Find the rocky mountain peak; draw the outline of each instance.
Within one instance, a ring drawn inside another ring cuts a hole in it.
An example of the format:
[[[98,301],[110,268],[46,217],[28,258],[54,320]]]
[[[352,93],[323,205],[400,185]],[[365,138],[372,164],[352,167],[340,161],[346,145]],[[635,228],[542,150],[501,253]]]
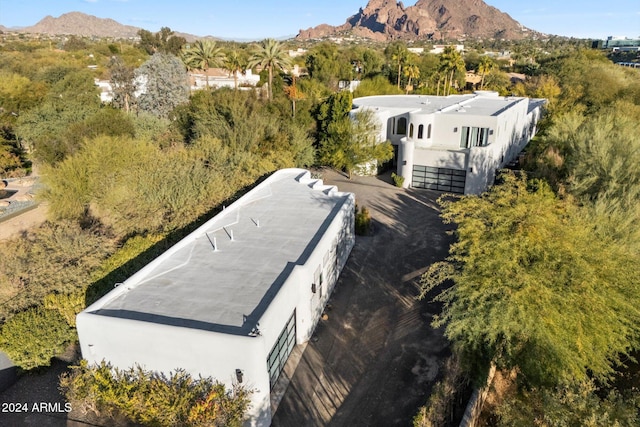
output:
[[[534,34],[506,14],[480,0],[419,0],[414,6],[406,7],[400,2],[393,0],[370,0],[364,9],[362,8],[354,15],[348,18],[342,26],[334,27],[324,24],[318,27],[300,31],[298,38],[304,39],[322,37],[346,31],[377,40],[404,39],[408,40],[419,39],[462,38],[466,37],[519,39]]]

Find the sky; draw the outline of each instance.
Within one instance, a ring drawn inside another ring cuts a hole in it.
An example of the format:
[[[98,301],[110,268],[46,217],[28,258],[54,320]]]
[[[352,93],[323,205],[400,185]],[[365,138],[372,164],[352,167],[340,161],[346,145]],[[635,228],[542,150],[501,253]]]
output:
[[[209,35],[222,38],[259,40],[268,37],[277,38],[296,35],[300,29],[306,29],[320,24],[341,25],[361,7],[366,7],[367,0],[133,0],[0,0],[0,25],[7,27],[21,27],[34,25],[47,15],[56,17],[68,12],[77,11],[103,18],[111,18],[122,24],[135,26],[155,32],[165,25],[176,31],[202,36]],[[523,25],[539,32],[580,38],[601,39],[612,36],[640,37],[640,0],[484,0],[488,4],[508,14]],[[405,7],[416,4],[416,0],[403,1]]]

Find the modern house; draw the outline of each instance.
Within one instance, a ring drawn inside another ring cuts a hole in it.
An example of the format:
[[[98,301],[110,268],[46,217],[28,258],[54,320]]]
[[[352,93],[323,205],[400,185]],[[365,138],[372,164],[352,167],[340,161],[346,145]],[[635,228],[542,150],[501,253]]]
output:
[[[512,162],[536,133],[536,125],[540,117],[545,100],[520,97],[501,97],[495,92],[477,90],[474,94],[443,96],[409,95],[391,95],[354,98],[352,113],[364,109],[373,111],[380,124],[379,141],[389,140],[395,147],[394,165],[398,167],[396,173],[405,178],[404,187],[432,189],[456,193],[478,194],[486,190],[494,181],[496,171]]]
[[[284,169],[275,173],[157,258],[77,316],[77,327],[83,357],[91,363],[107,361],[115,367],[125,369],[138,364],[146,369],[167,373],[181,367],[194,376],[211,376],[229,386],[239,383],[254,391],[247,425],[269,426],[272,416],[270,402],[271,392],[295,345],[310,339],[354,243],[354,194],[341,192],[312,177],[308,171],[300,169]]]

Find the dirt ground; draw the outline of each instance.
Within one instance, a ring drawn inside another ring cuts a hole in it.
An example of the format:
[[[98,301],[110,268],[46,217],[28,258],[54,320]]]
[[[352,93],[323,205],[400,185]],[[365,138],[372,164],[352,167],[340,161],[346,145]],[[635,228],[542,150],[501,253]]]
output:
[[[18,236],[22,231],[37,227],[45,221],[47,217],[47,204],[39,204],[38,206],[6,221],[0,222],[0,241],[9,239]]]
[[[323,171],[324,183],[337,185],[339,190],[355,192],[358,205],[368,207],[373,220],[373,233],[369,236],[359,237],[332,296],[327,320],[321,321],[312,341],[307,345],[274,416],[272,425],[276,427],[328,426],[409,426],[419,407],[425,404],[444,360],[449,353],[447,342],[441,331],[432,329],[429,325],[433,315],[439,311],[437,304],[416,299],[420,277],[430,264],[446,257],[452,238],[445,232],[450,228],[442,223],[435,200],[441,193],[419,190],[404,190],[392,186],[388,174],[377,177],[356,177],[351,181],[332,171]]]

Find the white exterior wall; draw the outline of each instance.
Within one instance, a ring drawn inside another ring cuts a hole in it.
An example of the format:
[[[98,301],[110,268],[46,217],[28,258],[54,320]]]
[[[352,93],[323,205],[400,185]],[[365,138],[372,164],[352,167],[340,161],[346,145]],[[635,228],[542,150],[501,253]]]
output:
[[[414,165],[462,170],[466,171],[465,194],[478,194],[488,189],[495,179],[496,170],[504,167],[518,155],[535,134],[535,126],[541,115],[539,106],[528,112],[530,99],[517,97],[508,107],[493,114],[478,113],[478,107],[473,104],[473,99],[468,99],[436,112],[424,112],[422,108],[404,109],[400,108],[364,107],[373,110],[385,129],[384,135],[395,145],[399,145],[397,173],[405,178],[404,187],[410,187]],[[481,147],[460,148],[460,143],[463,127],[489,128],[488,145]],[[407,135],[398,135],[394,133],[393,123],[402,117],[407,118]],[[497,94],[484,91],[477,91],[478,97],[498,98]],[[418,138],[420,124],[424,126],[422,138]],[[429,137],[429,125],[431,125],[431,136]],[[413,135],[411,136],[411,125],[413,125]]]
[[[138,365],[147,370],[162,372],[167,374],[181,367],[197,379],[200,374],[205,377],[210,376],[223,383],[230,389],[235,381],[235,369],[241,369],[244,373],[244,385],[257,391],[252,395],[252,415],[257,416],[269,410],[269,379],[266,369],[265,338],[241,336],[114,317],[94,315],[83,311],[77,317],[77,328],[80,339],[82,355],[91,364],[97,364],[104,360],[110,363],[114,367],[125,369]]]
[[[315,245],[303,265],[295,265],[259,320],[260,336],[248,336],[141,321],[92,313],[128,289],[127,281],[79,314],[76,319],[82,354],[92,365],[105,360],[118,369],[126,369],[138,365],[148,370],[168,373],[181,367],[195,377],[210,376],[231,388],[236,380],[236,368],[243,371],[243,384],[253,391],[247,426],[267,426],[271,424],[270,391],[270,380],[267,368],[267,357],[294,310],[296,311],[296,342],[300,344],[307,341],[311,336],[355,242],[354,221],[354,196],[350,193],[348,199],[320,237],[310,243]],[[336,187],[323,185],[322,180],[311,179],[307,171],[306,176],[300,179],[300,185],[309,185],[315,190],[326,192],[337,191]],[[321,264],[324,278],[322,297],[311,292],[315,271]],[[197,230],[167,251],[174,251],[183,246],[196,234]],[[155,267],[156,259],[131,278],[134,282],[139,274]],[[268,178],[255,189],[268,185]],[[232,205],[220,214],[234,211]]]

